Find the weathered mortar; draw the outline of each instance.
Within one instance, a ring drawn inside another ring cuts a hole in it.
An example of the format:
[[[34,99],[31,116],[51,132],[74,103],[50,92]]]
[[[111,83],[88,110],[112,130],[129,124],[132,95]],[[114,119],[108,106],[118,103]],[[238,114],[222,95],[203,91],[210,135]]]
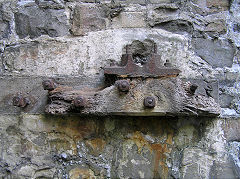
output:
[[[239,161],[237,157],[239,153],[240,99],[240,50],[240,38],[239,0],[230,1],[226,0],[180,0],[176,1],[166,0],[53,0],[0,0],[0,141],[0,177],[5,178],[152,178],[239,178]],[[47,94],[43,89],[41,85],[42,80],[52,76],[65,85],[72,85],[82,88],[101,88],[105,87],[103,69],[113,63],[119,63],[125,46],[134,42],[152,41],[157,44],[158,51],[161,56],[160,64],[167,60],[183,72],[179,76],[183,78],[214,79],[219,80],[219,102],[222,108],[221,115],[217,118],[181,117],[154,117],[80,116],[76,115],[64,116],[51,116],[42,114],[47,100]],[[11,98],[18,92],[26,93],[34,99],[30,107],[33,114],[27,113],[27,109],[21,109],[12,106]]]

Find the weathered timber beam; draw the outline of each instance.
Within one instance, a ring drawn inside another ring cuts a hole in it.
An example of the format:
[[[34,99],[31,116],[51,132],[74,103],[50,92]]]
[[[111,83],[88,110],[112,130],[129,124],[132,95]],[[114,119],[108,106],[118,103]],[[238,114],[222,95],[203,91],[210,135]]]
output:
[[[92,90],[88,89],[76,90],[64,86],[60,86],[49,92],[50,103],[46,108],[46,112],[50,114],[65,114],[73,112],[73,113],[86,114],[111,115],[125,115],[148,116],[167,116],[192,115],[215,116],[220,113],[220,107],[208,90],[212,90],[213,91],[216,86],[210,89],[202,88],[204,86],[198,86],[187,81],[182,80],[178,78],[144,79],[139,78],[137,79],[127,80],[130,85],[129,88],[126,92],[122,92],[119,88],[119,80],[113,85],[102,90]],[[146,99],[152,104],[146,104]],[[208,86],[212,86],[209,83]]]
[[[101,115],[126,115],[149,116],[158,116],[193,115],[210,115],[217,116],[220,112],[220,108],[218,104],[218,84],[215,82],[205,82],[201,80],[181,79],[177,78],[145,79],[138,78],[130,80],[126,78],[128,88],[125,83],[120,83],[124,86],[119,87],[119,80],[108,87],[104,87],[104,80],[95,78],[91,79],[88,77],[57,77],[55,80],[57,85],[54,90],[47,92],[42,85],[42,81],[46,80],[46,77],[21,77],[5,76],[0,78],[0,114],[17,114],[23,112],[33,114],[47,113],[52,114],[69,114],[71,113]],[[15,101],[16,104],[24,104],[22,107],[14,106],[14,97],[22,97],[22,101]],[[153,97],[148,101],[152,104],[146,104],[145,97]]]
[[[49,77],[43,77],[35,76],[37,77],[29,76],[11,76],[6,75],[4,76],[0,76],[0,114],[18,114],[22,112],[26,113],[35,114],[40,114],[45,113],[45,108],[48,102],[48,92],[43,89],[42,82]],[[104,84],[103,85],[104,80],[98,77],[94,77],[92,78],[83,76],[79,77],[69,77],[62,76],[54,78],[57,81],[58,85],[75,86],[73,87],[81,89],[84,87],[101,88]],[[23,107],[14,106],[14,97],[18,97],[21,96],[28,99],[30,103]]]

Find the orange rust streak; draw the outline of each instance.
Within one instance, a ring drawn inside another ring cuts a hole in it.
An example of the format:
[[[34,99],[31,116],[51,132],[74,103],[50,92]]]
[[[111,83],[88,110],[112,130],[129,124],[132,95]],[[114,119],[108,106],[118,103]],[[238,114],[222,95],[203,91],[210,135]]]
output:
[[[143,147],[147,147],[152,153],[153,150],[155,155],[154,162],[154,177],[156,178],[160,177],[163,178],[167,178],[168,176],[168,167],[166,164],[166,160],[167,158],[166,153],[170,153],[172,151],[168,148],[168,144],[172,144],[173,131],[169,130],[167,135],[167,139],[165,144],[156,144],[158,143],[153,144],[149,144],[149,143],[142,135],[139,131],[136,131],[131,138],[131,140],[133,140],[137,146],[138,147],[138,151],[140,154]],[[161,172],[159,172],[159,165],[160,167]],[[160,175],[162,176],[159,176]]]
[[[106,144],[106,143],[103,139],[99,138],[95,138],[97,139],[94,139],[86,141],[87,145],[89,145],[93,150],[97,151],[102,152]]]
[[[158,169],[160,164],[161,168],[162,172],[161,171],[162,176],[160,177],[167,178],[168,176],[168,167],[165,162],[166,161],[166,157],[165,153],[169,153],[170,151],[167,146],[167,144],[152,144],[151,146],[154,151],[155,151],[156,157],[155,155],[154,170],[154,176],[157,177],[158,177]]]

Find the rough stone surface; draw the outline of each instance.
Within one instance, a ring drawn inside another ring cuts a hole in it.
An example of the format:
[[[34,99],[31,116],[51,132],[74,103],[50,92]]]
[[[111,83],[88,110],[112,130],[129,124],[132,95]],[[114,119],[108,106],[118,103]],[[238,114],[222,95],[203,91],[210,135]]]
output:
[[[39,7],[35,4],[30,6],[24,7],[19,8],[18,12],[15,13],[15,17],[16,31],[18,35],[20,38],[24,38],[28,36],[31,38],[35,38],[40,36],[43,35],[48,35],[51,37],[55,37],[62,36],[70,34],[69,33],[68,21],[64,10],[60,9],[61,10],[56,10],[54,9],[41,7],[41,3],[43,3],[42,6],[44,6],[44,2],[40,1],[38,2],[40,3]]]
[[[230,164],[228,159],[228,153],[222,151],[226,142],[223,135],[224,124],[228,124],[230,121],[206,119],[200,120],[193,119],[162,118],[156,121],[154,117],[142,118],[137,117],[125,118],[120,120],[114,117],[103,119],[87,119],[84,117],[73,116],[69,117],[56,117],[37,115],[28,115],[24,114],[19,116],[7,116],[1,115],[1,136],[1,145],[0,149],[1,153],[1,177],[35,178],[39,177],[58,178],[98,177],[102,178],[154,178],[176,176],[183,178],[187,178],[191,177],[198,178],[208,178],[211,176],[223,176],[231,178],[236,177]],[[233,155],[237,155],[237,148],[235,151],[232,144]],[[12,143],[12,146],[2,145],[7,143]]]
[[[147,26],[146,22],[145,21],[144,13],[140,12],[121,12],[120,15],[114,18],[113,17],[112,24],[113,28],[143,28]]]
[[[233,63],[233,59],[235,51],[231,43],[227,41],[216,41],[216,42],[212,40],[199,38],[194,38],[192,43],[195,49],[195,53],[199,56],[209,64],[215,68],[220,67],[231,67]]]
[[[9,3],[5,3],[7,4],[1,4],[0,7],[0,40],[4,39],[9,38],[11,31],[10,24],[11,18],[11,14],[8,9],[8,7]]]
[[[7,38],[8,36],[10,31],[10,27],[9,22],[4,20],[2,11],[0,9],[0,39]]]
[[[230,17],[228,29],[229,30],[228,34],[230,38],[231,39],[235,42],[237,47],[240,47],[240,43],[239,36],[240,38],[240,33],[238,29],[238,27],[240,20],[240,16],[239,7],[240,9],[239,1],[237,0],[233,0],[231,4],[230,11]]]
[[[103,30],[106,28],[106,23],[105,14],[102,8],[96,5],[79,5],[74,8],[73,12],[72,26],[71,30],[74,36],[75,35],[87,35],[85,34],[92,31],[96,31]]]

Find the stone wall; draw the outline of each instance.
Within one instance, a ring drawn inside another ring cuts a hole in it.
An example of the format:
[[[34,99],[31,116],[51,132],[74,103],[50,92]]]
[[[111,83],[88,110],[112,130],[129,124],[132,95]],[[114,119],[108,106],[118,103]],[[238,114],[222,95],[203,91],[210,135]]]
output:
[[[0,143],[0,178],[138,178],[240,178],[240,171],[239,150],[240,142],[240,0],[129,0],[8,0],[0,0]],[[172,117],[83,116],[75,114],[64,116],[53,116],[44,114],[44,108],[47,102],[47,92],[43,90],[41,83],[43,79],[51,77],[64,84],[72,82],[82,88],[101,88],[105,87],[103,69],[113,63],[119,63],[126,46],[134,42],[141,46],[147,41],[152,41],[157,44],[158,52],[161,56],[159,64],[168,60],[175,67],[182,71],[179,78],[192,78],[208,81],[217,79],[219,83],[219,103],[221,107],[221,115],[215,118],[182,116]],[[18,92],[25,93],[34,99],[30,111],[13,106],[11,99]]]

